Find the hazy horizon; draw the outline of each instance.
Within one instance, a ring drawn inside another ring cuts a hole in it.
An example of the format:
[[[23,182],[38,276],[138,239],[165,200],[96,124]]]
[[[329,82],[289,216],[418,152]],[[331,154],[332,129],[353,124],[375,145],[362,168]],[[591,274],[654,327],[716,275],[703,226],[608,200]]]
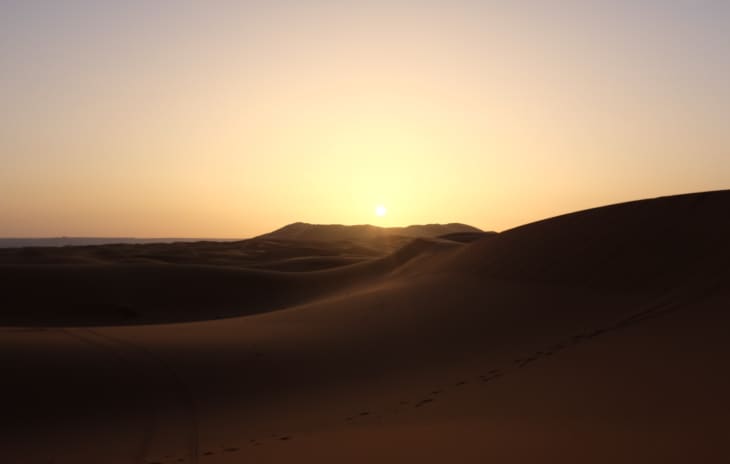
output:
[[[101,240],[105,241],[110,240],[126,240],[142,242],[151,242],[177,240],[183,241],[188,240],[232,241],[248,239],[292,225],[303,223],[302,221],[293,221],[270,230],[257,234],[249,236],[233,237],[176,237],[172,236],[166,237],[161,236],[157,237],[135,236],[68,236],[64,235],[56,236],[0,236],[0,248],[2,248],[4,242],[15,241],[75,240]],[[368,223],[356,224],[325,223],[319,224],[304,223],[306,224],[322,226],[344,226],[348,227],[367,226],[371,226],[385,228],[403,228],[413,226],[425,226],[440,225],[443,223],[414,224],[389,226],[380,226]],[[480,229],[486,232],[496,232],[492,230]]]
[[[77,0],[65,2],[11,1],[0,4],[0,68],[2,75],[0,129],[0,237],[251,237],[293,222],[394,225],[459,222],[498,231],[562,213],[624,201],[729,187],[730,107],[730,3],[718,1],[519,2],[414,2],[248,1],[119,2]],[[382,217],[373,213],[379,204],[388,208]]]

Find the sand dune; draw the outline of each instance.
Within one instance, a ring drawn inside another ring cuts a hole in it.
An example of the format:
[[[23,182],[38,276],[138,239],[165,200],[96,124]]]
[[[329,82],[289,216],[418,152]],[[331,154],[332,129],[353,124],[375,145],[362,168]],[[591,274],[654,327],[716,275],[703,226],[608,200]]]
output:
[[[320,270],[318,265],[325,257],[282,260],[244,267],[146,263],[93,263],[81,265],[57,264],[0,264],[0,291],[5,305],[2,314],[2,323],[8,325],[59,326],[120,325],[193,321],[247,315],[285,308],[322,298],[342,294],[383,279],[412,260],[421,264],[439,251],[456,249],[461,244],[435,239],[415,239],[404,247],[386,256],[364,260],[342,257],[329,257],[341,260],[335,267]],[[275,272],[277,266],[289,271],[296,266],[308,272]],[[355,263],[346,266],[348,260]]]
[[[728,380],[726,331],[730,324],[730,190],[656,199],[599,208],[550,219],[472,241],[420,238],[395,251],[327,269],[291,272],[196,264],[2,265],[0,289],[3,302],[0,348],[5,406],[0,452],[5,462],[34,463],[436,462],[569,463],[602,462],[724,462],[730,458],[726,422]],[[135,311],[126,323],[119,314],[99,321],[100,308],[72,308],[69,302],[98,301]]]
[[[536,281],[548,283],[629,289],[643,289],[656,286],[670,287],[681,284],[689,279],[704,279],[727,273],[730,260],[730,249],[728,245],[730,192],[720,191],[646,200],[583,211],[519,227],[495,236],[493,240],[480,242],[460,253],[451,269],[498,278]]]

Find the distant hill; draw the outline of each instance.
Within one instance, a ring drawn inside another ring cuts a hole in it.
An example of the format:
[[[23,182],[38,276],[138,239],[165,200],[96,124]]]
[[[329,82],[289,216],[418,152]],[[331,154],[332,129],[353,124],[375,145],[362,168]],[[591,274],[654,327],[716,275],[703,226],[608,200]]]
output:
[[[370,240],[390,236],[395,237],[432,238],[451,234],[478,233],[484,233],[480,229],[461,223],[415,225],[404,227],[381,227],[370,225],[347,225],[331,224],[327,225],[297,222],[288,225],[269,233],[256,237],[256,239],[264,239],[310,241],[337,241]]]

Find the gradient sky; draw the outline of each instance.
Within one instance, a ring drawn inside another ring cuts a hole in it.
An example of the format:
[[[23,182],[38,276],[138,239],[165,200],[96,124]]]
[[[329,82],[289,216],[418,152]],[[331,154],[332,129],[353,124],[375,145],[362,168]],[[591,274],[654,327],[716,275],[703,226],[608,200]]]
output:
[[[495,231],[572,210],[639,198],[730,187],[730,2],[724,1],[379,1],[272,0],[250,1],[67,1],[1,0],[0,15],[0,236],[154,236],[247,237],[296,221],[393,225],[459,221]],[[389,208],[384,219],[373,214],[377,203]]]

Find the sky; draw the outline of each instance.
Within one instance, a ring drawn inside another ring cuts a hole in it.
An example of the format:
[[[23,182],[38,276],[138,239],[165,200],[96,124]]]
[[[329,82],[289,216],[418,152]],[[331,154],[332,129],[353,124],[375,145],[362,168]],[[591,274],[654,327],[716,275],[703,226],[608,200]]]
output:
[[[514,1],[293,0],[219,1],[0,0],[0,236],[249,237],[294,222],[394,225],[459,221],[489,230],[501,230],[570,211],[629,200],[730,187],[730,2],[722,0]],[[385,216],[374,214],[378,204],[388,208]]]

